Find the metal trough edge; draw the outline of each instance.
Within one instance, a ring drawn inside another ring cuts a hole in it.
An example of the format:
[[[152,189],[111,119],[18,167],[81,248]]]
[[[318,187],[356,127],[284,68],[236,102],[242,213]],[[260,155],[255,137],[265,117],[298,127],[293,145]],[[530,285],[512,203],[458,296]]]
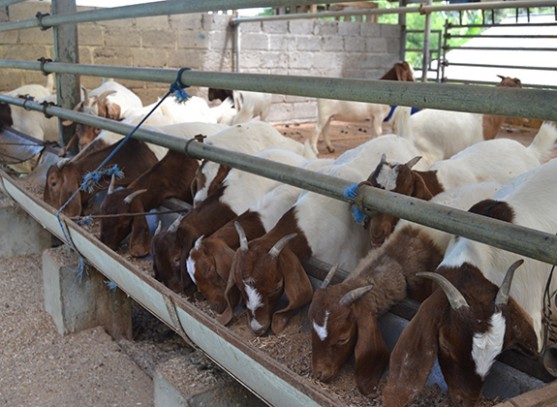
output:
[[[339,406],[339,401],[335,396],[300,382],[299,376],[254,347],[192,305],[186,300],[157,281],[141,273],[130,263],[116,254],[90,234],[68,218],[62,215],[61,219],[67,228],[67,232],[77,251],[94,267],[141,305],[179,334],[192,342],[198,347],[212,360],[265,402],[271,405],[306,406]],[[0,170],[2,189],[32,217],[50,232],[59,238],[64,239],[63,233],[53,210],[50,206],[32,196],[4,171]]]

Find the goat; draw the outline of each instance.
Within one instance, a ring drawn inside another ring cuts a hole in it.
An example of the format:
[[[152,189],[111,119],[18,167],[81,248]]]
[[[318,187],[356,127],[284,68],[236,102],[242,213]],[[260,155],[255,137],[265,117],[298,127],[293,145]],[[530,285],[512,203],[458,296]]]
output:
[[[541,127],[531,144],[527,147],[514,140],[504,138],[479,142],[472,145],[449,159],[436,162],[425,172],[412,170],[412,166],[417,160],[412,160],[405,164],[391,164],[382,159],[370,179],[371,185],[387,190],[421,199],[427,200],[441,191],[454,188],[461,185],[485,181],[493,181],[501,183],[505,183],[518,175],[536,167],[546,160],[557,138],[557,128],[552,124],[546,121]],[[368,227],[373,246],[380,245],[391,232],[399,218],[383,213],[376,213],[369,221]]]
[[[254,92],[239,90],[233,90],[210,88],[208,90],[208,100],[211,101],[218,99],[225,103],[227,99],[233,100],[233,105],[237,112],[232,118],[230,124],[238,124],[246,122],[254,118],[259,117],[261,121],[266,121],[272,102],[272,95],[266,93]]]
[[[198,160],[190,157],[181,152],[170,150],[163,159],[128,185],[125,189],[115,191],[112,182],[107,195],[101,204],[100,215],[122,215],[118,217],[107,217],[101,218],[100,227],[100,240],[112,249],[117,250],[120,243],[130,232],[129,252],[132,257],[145,257],[149,252],[151,238],[145,215],[130,217],[125,215],[131,213],[141,213],[157,207],[166,199],[173,197],[190,203],[192,202],[191,183],[199,165]]]
[[[75,106],[74,110],[101,117],[119,121],[123,119],[131,116],[139,109],[143,107],[143,104],[138,96],[126,87],[111,79],[105,81],[98,87],[89,92],[84,89],[84,97],[82,101]],[[76,132],[66,147],[66,151],[77,141],[79,144],[79,150],[83,149],[86,145],[93,141],[99,134],[101,130],[93,126],[77,123],[76,128]],[[72,120],[65,120],[61,123],[66,126],[73,124]]]
[[[393,121],[399,135],[411,139],[422,152],[426,156],[432,161],[437,161],[448,158],[474,143],[495,138],[505,118],[501,116],[486,114],[430,109],[423,109],[414,114],[410,115],[409,108],[398,107],[393,114]],[[500,87],[521,88],[520,79],[500,76],[501,82],[496,86]]]
[[[273,333],[281,332],[287,324],[290,314],[311,300],[312,290],[309,280],[300,263],[312,256],[329,263],[339,263],[342,267],[352,268],[367,252],[369,243],[365,232],[351,220],[348,203],[340,201],[312,192],[306,192],[301,194],[296,203],[286,212],[272,229],[264,235],[240,247],[237,251],[230,272],[226,296],[229,303],[225,311],[220,318],[221,322],[227,323],[233,318],[234,299],[240,295],[248,307],[247,315],[250,326],[257,335],[263,335],[270,327]],[[375,138],[346,152],[335,160],[333,165],[322,170],[327,174],[351,181],[363,176],[376,166],[382,152],[408,158],[417,150],[408,140],[392,135]],[[284,292],[288,300],[288,306],[280,310],[276,310],[280,297]],[[286,247],[290,238],[291,243]]]
[[[360,393],[367,394],[377,385],[388,360],[388,351],[378,326],[377,319],[392,306],[407,297],[421,301],[431,293],[431,284],[425,284],[424,280],[415,276],[418,272],[432,270],[440,263],[451,236],[447,233],[407,221],[401,221],[394,232],[380,249],[370,251],[343,282],[335,285],[328,285],[333,277],[330,273],[314,294],[308,313],[312,338],[312,370],[315,377],[324,382],[331,380],[346,362],[351,353],[355,353],[355,376]],[[479,199],[491,197],[501,187],[497,183],[480,183],[447,191],[432,198],[432,202],[459,209],[466,210]]]
[[[152,242],[153,266],[156,278],[175,291],[183,292],[189,281],[185,263],[194,244],[201,236],[209,236],[229,221],[245,211],[262,196],[277,185],[277,181],[238,170],[233,169],[228,174],[221,185],[205,200],[191,211],[164,234],[158,227]],[[259,157],[292,165],[299,165],[307,161],[304,157],[291,151],[271,148],[255,154]],[[180,259],[177,265],[172,259]]]
[[[270,124],[258,121],[254,121],[246,123],[232,126],[220,132],[214,134],[205,141],[205,144],[240,152],[248,154],[252,154],[272,146],[291,150],[303,155],[310,159],[316,158],[309,148],[291,139],[284,136]],[[210,161],[204,160],[201,165],[192,186],[194,195],[194,206],[199,205],[209,195],[216,190],[229,171],[229,167]]]
[[[232,124],[238,124],[243,123],[255,118],[259,117],[261,121],[266,121],[272,102],[272,95],[266,93],[243,91],[234,91],[234,105],[238,112],[232,120]]]
[[[234,254],[240,243],[235,224],[236,222],[240,224],[248,240],[261,236],[272,228],[278,220],[294,203],[301,191],[299,188],[286,184],[282,184],[267,193],[245,212],[228,223],[207,238],[199,238],[190,252],[186,262],[187,272],[199,291],[214,308],[216,312],[220,314],[225,310],[226,302],[224,297],[231,264]],[[315,170],[333,162],[329,160],[314,160],[303,166],[304,169]]]
[[[90,154],[72,159],[63,159],[49,168],[47,172],[46,181],[43,197],[45,202],[56,208],[60,208],[80,186],[84,175],[96,169],[102,162],[118,145],[113,145]],[[123,178],[117,180],[117,185],[126,185],[154,165],[157,161],[154,155],[145,144],[130,138],[109,161],[107,165],[117,164],[124,174]],[[78,216],[82,214],[85,207],[93,192],[82,189],[68,204],[62,211],[68,216]],[[98,190],[108,186],[108,182],[102,179],[94,189]]]
[[[544,291],[555,292],[556,282],[549,279],[551,266],[533,259],[520,260],[517,254],[457,236],[452,241],[435,273],[419,274],[434,281],[440,286],[422,304],[417,313],[403,331],[391,354],[389,371],[383,395],[386,405],[390,407],[404,406],[412,400],[423,387],[437,355],[452,404],[459,406],[474,406],[481,393],[484,381],[496,357],[502,352],[515,346],[528,354],[536,355],[544,348]],[[468,211],[503,221],[552,234],[557,230],[557,216],[555,204],[557,197],[557,185],[554,181],[557,173],[557,160],[553,159],[537,168],[516,178],[506,185],[490,199],[479,201]],[[523,260],[523,267],[513,276],[514,271]],[[555,304],[549,304],[551,311],[555,311]]]
[[[326,99],[317,99],[317,121],[310,142],[314,152],[318,154],[317,142],[322,134],[327,148],[330,153],[334,153],[335,149],[331,142],[327,130],[329,125],[332,120],[348,121],[359,121],[369,119],[371,120],[371,126],[372,138],[382,134],[382,124],[389,114],[391,110],[391,106],[380,104],[349,101]],[[389,71],[380,78],[382,80],[415,81],[413,75],[410,65],[406,62],[399,62],[392,67]]]
[[[189,122],[171,124],[167,124],[167,119],[156,116],[147,120],[144,124],[143,128],[187,139],[190,139],[198,134],[209,135],[216,133],[228,128],[227,125],[215,123]],[[82,149],[75,157],[86,155],[120,141],[125,136],[106,130],[102,130],[100,134],[89,144]],[[153,152],[159,160],[163,158],[169,150],[157,144],[147,143],[148,146]],[[131,117],[133,118],[123,120],[123,123],[136,126],[143,117]]]

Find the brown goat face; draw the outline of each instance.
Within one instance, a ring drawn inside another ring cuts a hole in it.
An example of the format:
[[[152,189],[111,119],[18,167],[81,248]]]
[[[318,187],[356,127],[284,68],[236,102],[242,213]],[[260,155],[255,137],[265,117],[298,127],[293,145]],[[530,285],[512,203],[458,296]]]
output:
[[[117,250],[122,240],[124,240],[131,230],[132,217],[128,216],[124,216],[120,217],[113,217],[101,218],[100,226],[100,240],[113,250]],[[130,212],[129,208],[129,204],[124,203],[124,199],[130,192],[127,190],[117,190],[106,196],[106,197],[101,205],[100,212],[104,215],[116,215]]]
[[[221,277],[217,271],[217,265],[214,256],[204,251],[196,250],[192,250],[186,264],[187,270],[191,279],[196,285],[198,290],[207,300],[215,311],[220,314],[226,309],[226,301],[224,295],[226,287],[226,281]]]
[[[177,247],[174,233],[161,232],[155,235],[152,241],[151,252],[153,259],[153,268],[155,279],[161,282],[174,291],[178,293],[182,293],[185,285],[180,271],[181,250]]]
[[[276,260],[267,255],[260,261],[270,264],[259,264],[255,267],[264,267],[261,269],[268,270],[265,276],[256,275],[250,276],[245,276],[238,285],[247,309],[247,314],[248,323],[253,332],[259,336],[265,334],[271,325],[273,312],[276,308],[283,293],[284,284],[282,275],[276,269]]]
[[[312,338],[312,373],[319,380],[325,382],[334,378],[342,367],[353,353],[357,338],[356,323],[349,307],[341,305],[337,302],[331,303],[330,290],[322,289],[316,291],[308,312]]]
[[[68,216],[80,216],[82,211],[81,198],[81,193],[77,193],[69,202],[67,202],[78,189],[80,181],[77,175],[72,171],[67,171],[65,167],[60,168],[55,164],[50,167],[47,172],[45,187],[43,197],[46,203],[57,209],[61,208],[65,204],[66,204],[62,212]]]
[[[76,134],[78,138],[79,142],[79,150],[82,150],[89,144],[99,135],[101,130],[92,126],[78,123],[76,127]]]

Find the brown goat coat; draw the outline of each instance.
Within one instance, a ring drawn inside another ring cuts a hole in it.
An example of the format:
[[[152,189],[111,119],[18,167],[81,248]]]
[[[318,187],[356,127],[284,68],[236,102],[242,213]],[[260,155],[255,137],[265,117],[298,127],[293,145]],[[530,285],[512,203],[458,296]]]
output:
[[[43,197],[45,202],[56,208],[60,208],[80,186],[84,175],[96,169],[109,154],[115,149],[117,145],[113,145],[70,161],[60,169],[56,164],[48,169]],[[157,162],[155,155],[145,144],[130,138],[109,161],[106,166],[117,164],[119,169],[123,172],[124,177],[116,180],[116,185],[127,185]],[[82,191],[67,205],[62,212],[68,216],[78,216],[82,214],[83,210],[91,196],[99,190],[108,187],[109,179],[99,181],[99,185],[94,192]]]
[[[414,399],[424,386],[436,356],[449,389],[449,395],[453,404],[465,407],[473,407],[480,396],[483,386],[483,379],[476,373],[471,354],[472,345],[471,340],[474,334],[489,330],[489,319],[495,310],[494,300],[499,288],[484,277],[478,268],[465,262],[459,267],[439,267],[436,272],[446,277],[460,292],[469,304],[469,308],[451,309],[445,293],[439,288],[423,302],[417,313],[402,333],[391,355],[389,372],[386,385],[383,392],[383,399],[388,407],[402,407]],[[526,353],[537,355],[537,336],[532,327],[532,320],[513,299],[509,298],[508,303],[500,309],[506,321],[506,328],[502,351],[514,347],[519,347]],[[469,211],[505,221],[512,222],[514,214],[511,208],[504,202],[486,199],[473,206]]]
[[[391,191],[393,192],[424,200],[429,200],[434,196],[444,191],[444,187],[439,182],[436,175],[436,171],[419,171],[413,170],[405,164],[397,164],[393,165],[386,163],[380,163],[374,171],[371,178],[371,184],[376,187],[381,187],[376,180],[381,170],[383,165],[388,165],[394,168],[398,166],[398,174],[396,182],[396,187]],[[399,218],[389,214],[383,213],[377,213],[369,219],[368,229],[373,246],[380,246],[392,232],[398,222]]]
[[[408,297],[421,301],[431,293],[431,282],[416,277],[414,273],[434,270],[443,257],[442,250],[436,247],[429,236],[419,229],[409,225],[400,230],[380,248],[372,252],[360,262],[357,268],[344,282],[324,288],[317,289],[309,309],[309,320],[323,326],[326,314],[328,311],[327,337],[322,342],[312,329],[312,368],[315,375],[325,381],[335,376],[353,351],[355,355],[355,375],[359,391],[364,394],[369,394],[378,383],[388,360],[388,352],[377,323],[377,318],[386,312],[393,305]],[[373,289],[350,305],[340,305],[340,299],[347,293],[357,288],[372,285]]]
[[[300,307],[311,301],[313,289],[301,262],[310,258],[312,253],[304,233],[297,225],[295,207],[286,212],[272,229],[264,235],[249,242],[249,247],[247,251],[237,250],[231,268],[225,295],[228,304],[226,309],[219,319],[225,325],[233,319],[233,309],[241,295],[245,300],[244,285],[244,280],[252,278],[259,282],[256,287],[263,288],[261,296],[265,304],[259,312],[266,322],[272,319],[271,328],[273,333],[278,333],[283,330],[295,309]],[[296,237],[292,239],[275,260],[270,259],[268,252],[280,239],[291,233],[296,233]],[[286,308],[275,311],[281,296],[284,292],[289,304]],[[276,293],[272,297],[264,293]],[[277,290],[280,286],[284,290]]]
[[[169,150],[165,157],[150,169],[137,178],[124,190],[115,191],[106,197],[101,207],[101,214],[115,214],[138,213],[148,211],[161,205],[164,200],[173,197],[192,204],[191,183],[199,165],[197,160],[179,152]],[[102,218],[100,236],[103,243],[116,250],[121,241],[130,233],[130,254],[134,257],[142,257],[148,255],[151,239],[145,216],[136,216],[134,217]],[[131,203],[125,204],[124,198],[135,191],[146,189],[147,191],[135,197]]]
[[[176,232],[172,233],[161,232],[154,237],[152,246],[153,264],[156,278],[175,291],[182,292],[190,285],[190,280],[185,267],[185,262],[196,240],[203,235],[210,235],[236,216],[229,206],[222,203],[220,199],[226,187],[222,185],[200,205],[192,209],[181,221]],[[173,260],[180,258],[177,262]]]
[[[248,210],[236,218],[229,222],[207,238],[203,239],[201,249],[190,252],[190,257],[195,261],[196,269],[195,275],[196,285],[198,289],[215,309],[216,313],[223,313],[226,307],[225,291],[233,258],[236,250],[240,246],[239,238],[234,225],[235,221],[241,224],[248,240],[256,238],[264,234],[265,230],[261,221],[259,213]]]

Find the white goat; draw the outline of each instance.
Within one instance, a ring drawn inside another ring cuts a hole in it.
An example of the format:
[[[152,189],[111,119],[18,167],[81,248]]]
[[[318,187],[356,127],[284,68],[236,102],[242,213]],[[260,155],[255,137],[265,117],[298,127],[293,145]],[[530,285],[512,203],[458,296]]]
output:
[[[243,123],[258,117],[263,121],[265,121],[269,113],[272,101],[272,94],[263,93],[246,91],[236,91],[233,92],[234,98],[234,106],[238,112],[236,116],[232,119],[232,124],[236,124]]]
[[[328,127],[332,120],[347,121],[362,121],[368,119],[371,121],[371,136],[375,137],[382,134],[382,122],[388,115],[390,111],[390,106],[381,104],[367,103],[341,100],[321,99],[317,99],[317,121],[311,139],[311,145],[315,153],[318,154],[317,143],[322,134],[327,148],[332,154],[335,150],[329,138]]]

